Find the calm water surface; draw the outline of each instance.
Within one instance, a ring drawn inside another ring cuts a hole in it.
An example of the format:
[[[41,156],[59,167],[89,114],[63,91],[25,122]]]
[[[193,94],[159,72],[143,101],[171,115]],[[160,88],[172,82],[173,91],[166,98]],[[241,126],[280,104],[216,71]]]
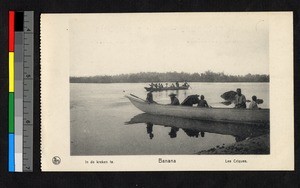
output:
[[[124,97],[123,90],[127,93],[133,93],[142,98],[146,98],[146,92],[143,87],[148,85],[144,83],[138,83],[130,84],[126,83],[106,84],[79,84],[71,83],[70,88],[71,134],[71,155],[124,155],[165,154],[193,154],[202,150],[207,150],[214,147],[231,144],[243,140],[248,137],[264,134],[266,130],[249,127],[240,126],[175,118],[165,117],[158,118],[158,117],[145,114],[131,104],[129,100]],[[167,104],[171,101],[168,96],[171,92],[176,92],[181,103],[188,95],[195,94],[204,95],[209,105],[216,107],[224,107],[232,108],[233,106],[226,106],[220,103],[224,100],[219,96],[228,90],[236,90],[239,86],[247,99],[251,100],[251,96],[255,95],[259,98],[264,100],[264,104],[258,105],[262,108],[269,108],[269,83],[191,83],[191,90],[153,92],[154,100],[160,103]]]

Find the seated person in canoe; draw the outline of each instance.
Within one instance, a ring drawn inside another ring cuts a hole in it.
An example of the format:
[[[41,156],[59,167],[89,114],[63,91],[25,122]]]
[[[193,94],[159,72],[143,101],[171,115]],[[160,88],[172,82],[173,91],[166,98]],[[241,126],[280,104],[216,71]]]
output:
[[[172,93],[169,95],[171,100],[171,104],[169,105],[180,105],[178,98],[177,99],[176,94]]]
[[[188,87],[189,85],[186,80],[183,85],[183,86]]]
[[[152,91],[151,91],[147,93],[147,97],[146,100],[149,104],[152,103],[157,103],[153,100],[153,96]]]
[[[236,92],[238,93],[236,94],[234,104],[235,102],[235,108],[246,108],[246,97],[241,93],[241,89],[239,88],[237,88]]]
[[[252,96],[252,100],[249,105],[249,109],[259,109],[257,102],[257,98],[254,94],[254,96]]]
[[[153,83],[149,84],[152,89],[154,87],[154,83],[152,82]]]
[[[160,88],[164,88],[163,84],[161,82],[160,84]]]
[[[201,94],[200,99],[198,103],[198,107],[202,108],[206,107],[210,107],[209,106],[207,102],[204,98],[204,95],[202,95]]]

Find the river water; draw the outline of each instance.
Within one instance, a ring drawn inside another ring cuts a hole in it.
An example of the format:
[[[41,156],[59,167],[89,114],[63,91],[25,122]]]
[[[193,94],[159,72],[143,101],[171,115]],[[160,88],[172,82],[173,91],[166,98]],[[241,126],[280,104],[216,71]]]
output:
[[[217,123],[211,122],[203,122],[178,118],[153,116],[146,114],[133,106],[128,99],[124,97],[124,92],[128,93],[132,93],[142,98],[146,98],[147,91],[143,88],[149,84],[143,83],[123,83],[103,84],[81,83],[70,83],[70,101],[71,123],[70,127],[71,137],[71,155],[147,155],[180,154],[194,154],[200,151],[209,149],[214,147],[228,145],[241,141],[249,137],[265,134],[268,130],[258,127]],[[170,102],[168,95],[172,92],[176,93],[181,103],[188,95],[197,94],[204,95],[209,105],[216,107],[232,108],[232,105],[226,106],[221,103],[224,100],[220,97],[224,92],[241,88],[243,93],[250,101],[253,94],[265,101],[258,107],[265,108],[269,108],[269,83],[190,83],[191,89],[187,90],[154,92],[153,95],[154,100],[160,103],[167,104]]]

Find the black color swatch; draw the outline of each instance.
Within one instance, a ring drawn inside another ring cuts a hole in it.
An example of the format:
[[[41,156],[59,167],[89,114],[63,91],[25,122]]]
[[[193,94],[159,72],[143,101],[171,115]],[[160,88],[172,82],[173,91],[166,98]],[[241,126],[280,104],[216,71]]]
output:
[[[24,23],[24,12],[16,12],[15,15],[15,31],[23,31]]]

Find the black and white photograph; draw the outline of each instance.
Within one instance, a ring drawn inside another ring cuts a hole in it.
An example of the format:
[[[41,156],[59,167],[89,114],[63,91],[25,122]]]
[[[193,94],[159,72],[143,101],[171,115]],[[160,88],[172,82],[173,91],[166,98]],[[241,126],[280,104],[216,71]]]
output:
[[[70,156],[125,155],[217,155],[221,154],[262,155],[270,155],[270,130],[272,126],[270,122],[270,100],[269,19],[265,14],[219,14],[215,13],[197,14],[176,13],[172,14],[128,14],[120,23],[120,17],[116,15],[109,15],[82,17],[70,20],[68,28],[70,46],[69,47],[70,127]]]

